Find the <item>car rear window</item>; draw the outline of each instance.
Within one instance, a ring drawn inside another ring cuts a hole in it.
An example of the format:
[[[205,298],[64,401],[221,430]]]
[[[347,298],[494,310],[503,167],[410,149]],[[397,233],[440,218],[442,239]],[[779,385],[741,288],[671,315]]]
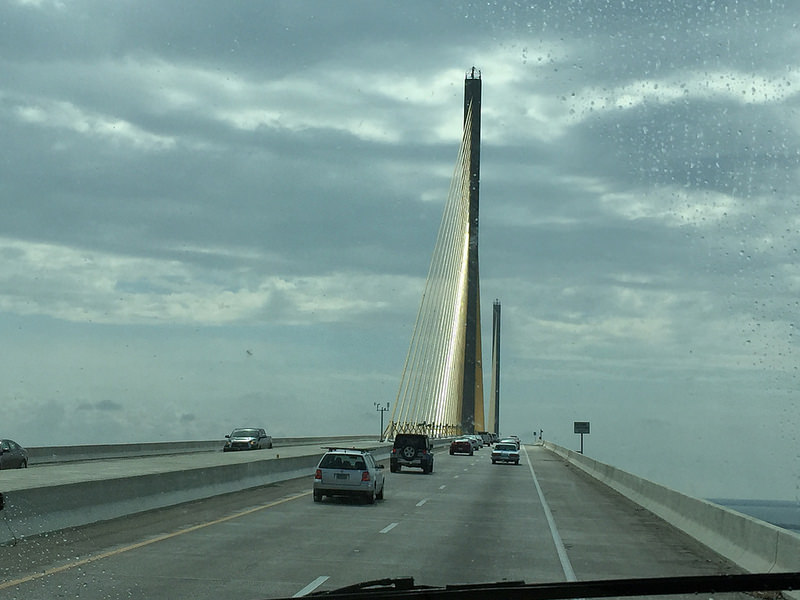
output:
[[[366,470],[366,463],[364,457],[361,455],[329,454],[324,456],[320,464],[320,468],[346,469],[349,470]]]
[[[410,445],[416,448],[426,448],[426,441],[424,437],[418,436],[398,436],[395,440],[394,447],[404,447]]]

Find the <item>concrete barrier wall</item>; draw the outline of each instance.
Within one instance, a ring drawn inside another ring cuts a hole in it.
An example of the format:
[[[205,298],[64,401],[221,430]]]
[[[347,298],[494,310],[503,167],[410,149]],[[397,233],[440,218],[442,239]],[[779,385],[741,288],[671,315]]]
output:
[[[5,507],[3,514],[9,527],[0,531],[0,541],[10,541],[15,537],[25,537],[114,518],[259,486],[278,481],[312,475],[320,455],[296,457],[152,474],[115,479],[85,481],[73,484],[17,490],[5,493]]]
[[[257,460],[105,479],[95,479],[60,485],[35,486],[7,491],[0,490],[4,506],[0,518],[6,523],[0,529],[0,543],[11,543],[15,538],[26,537],[156,509],[296,478],[309,477],[309,493],[313,472],[324,451],[322,447],[300,456]],[[348,436],[344,438],[301,438],[304,445],[318,444],[325,446],[359,439],[363,448],[363,437]],[[381,445],[376,441],[371,451],[377,460],[387,460],[392,449],[390,445]],[[251,453],[243,453],[243,458],[250,458]]]
[[[212,441],[161,442],[151,443],[90,445],[67,446],[33,447],[27,448],[30,465],[57,463],[64,462],[145,456],[221,450],[224,441],[214,440]]]
[[[138,443],[65,446],[33,447],[27,449],[31,465],[115,458],[123,458],[201,452],[221,451],[225,442],[224,438],[217,440]],[[307,437],[295,437],[273,438],[273,444],[280,447],[302,445],[316,443],[344,443],[348,441],[365,439],[370,436],[363,435],[359,436]]]
[[[800,571],[800,535],[709,502],[686,495],[546,441],[545,446],[571,463],[720,554],[750,572],[777,572]],[[791,597],[800,598],[800,594],[794,592]]]

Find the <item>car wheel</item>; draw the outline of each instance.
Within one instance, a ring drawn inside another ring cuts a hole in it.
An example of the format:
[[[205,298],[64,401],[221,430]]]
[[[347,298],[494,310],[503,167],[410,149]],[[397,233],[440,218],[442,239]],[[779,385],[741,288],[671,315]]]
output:
[[[381,487],[380,491],[376,494],[376,498],[383,501],[384,495],[385,482]]]
[[[408,460],[412,460],[416,455],[416,447],[409,445],[402,449],[402,456]]]
[[[492,460],[492,464],[496,464],[497,461],[496,460]]]
[[[316,502],[321,502],[323,497],[323,495],[322,494],[318,492],[314,492],[313,495],[313,501]]]
[[[374,491],[373,491],[366,493],[366,502],[369,504],[373,504],[375,503],[375,499],[376,497]]]
[[[450,450],[450,455],[454,455],[454,451],[452,450]]]
[[[514,465],[515,463],[515,465],[519,465],[519,461],[517,461],[519,460],[515,461]]]
[[[401,470],[401,465],[398,464],[390,467],[390,471],[394,473],[402,471]]]
[[[473,456],[474,454],[475,453],[471,450],[469,453],[470,456]]]
[[[273,444],[274,443],[270,442],[268,448],[271,449],[273,448]]]
[[[19,468],[27,468],[28,465],[27,460],[23,460]]]

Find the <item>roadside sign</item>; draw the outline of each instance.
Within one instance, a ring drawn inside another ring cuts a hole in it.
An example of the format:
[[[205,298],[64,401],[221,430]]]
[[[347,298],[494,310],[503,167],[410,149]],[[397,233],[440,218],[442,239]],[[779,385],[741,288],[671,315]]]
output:
[[[590,434],[590,422],[574,422],[574,434]]]
[[[575,421],[574,424],[574,434],[580,434],[580,449],[579,451],[582,455],[584,450],[583,438],[583,434],[590,434],[590,422],[579,422]]]

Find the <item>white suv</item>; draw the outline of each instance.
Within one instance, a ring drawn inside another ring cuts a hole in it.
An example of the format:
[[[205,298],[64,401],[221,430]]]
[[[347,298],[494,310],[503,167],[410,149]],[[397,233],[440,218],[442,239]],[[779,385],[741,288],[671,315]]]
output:
[[[378,465],[368,450],[337,448],[329,448],[317,466],[313,483],[313,502],[320,502],[324,496],[356,496],[364,498],[370,504],[374,503],[375,499],[383,499],[384,493],[384,480],[383,465]]]

